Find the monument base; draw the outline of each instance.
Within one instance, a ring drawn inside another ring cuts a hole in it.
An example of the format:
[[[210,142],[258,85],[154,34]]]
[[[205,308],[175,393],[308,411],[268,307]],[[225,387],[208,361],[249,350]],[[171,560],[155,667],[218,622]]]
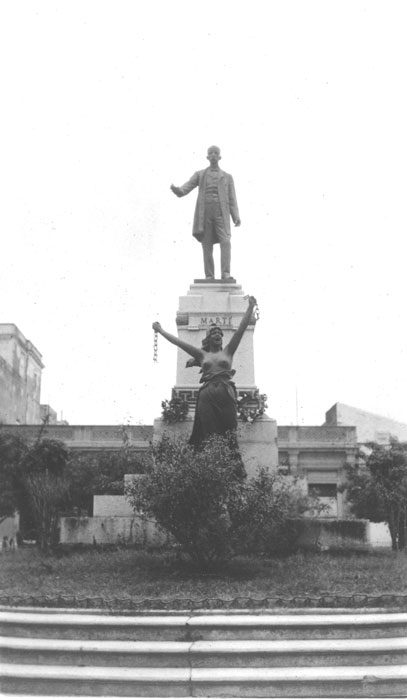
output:
[[[270,474],[275,472],[278,467],[278,461],[277,422],[264,414],[251,423],[238,420],[238,442],[241,454],[248,478],[253,478],[257,473],[259,469],[264,469]]]
[[[194,279],[194,284],[213,284],[217,283],[226,284],[236,284],[236,279],[232,277],[230,277],[226,279],[220,278],[202,278]]]
[[[264,415],[250,423],[239,419],[237,432],[239,448],[248,478],[253,478],[259,469],[264,469],[271,473],[275,472],[278,466],[277,425],[275,420]],[[155,419],[153,433],[153,443],[158,443],[165,433],[173,439],[179,439],[188,440],[192,432],[193,418],[188,416],[184,421],[171,424],[166,423],[162,418]]]

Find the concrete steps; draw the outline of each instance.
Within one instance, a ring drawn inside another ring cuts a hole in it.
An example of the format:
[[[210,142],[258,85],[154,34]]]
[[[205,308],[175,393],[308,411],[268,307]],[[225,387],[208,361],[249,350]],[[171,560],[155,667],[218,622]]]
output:
[[[166,614],[115,615],[81,612],[1,610],[0,615],[0,686],[4,697],[15,694],[31,696],[168,697],[204,696],[211,697],[407,697],[407,613],[310,611],[249,614],[236,613]]]
[[[0,655],[4,663],[80,666],[153,667],[208,667],[272,667],[305,666],[384,665],[392,664],[399,665],[407,664],[407,638],[317,640],[263,640],[176,642],[162,642],[32,639],[13,637],[0,637]]]

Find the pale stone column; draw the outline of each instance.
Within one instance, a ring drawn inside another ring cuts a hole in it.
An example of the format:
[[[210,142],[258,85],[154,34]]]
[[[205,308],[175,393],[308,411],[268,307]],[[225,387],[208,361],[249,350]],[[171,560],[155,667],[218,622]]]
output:
[[[186,295],[180,297],[176,320],[180,339],[191,344],[200,346],[209,327],[214,323],[222,328],[224,335],[223,344],[226,345],[239,325],[247,308],[247,300],[241,286],[236,283],[225,283],[215,282],[211,283],[197,282],[191,285]],[[256,390],[254,371],[254,357],[253,338],[255,325],[254,320],[247,328],[234,357],[233,367],[236,371],[235,382],[238,391],[252,392]],[[199,367],[185,368],[188,356],[182,349],[177,350],[177,366],[175,390],[175,394],[184,398],[192,403],[199,386]]]

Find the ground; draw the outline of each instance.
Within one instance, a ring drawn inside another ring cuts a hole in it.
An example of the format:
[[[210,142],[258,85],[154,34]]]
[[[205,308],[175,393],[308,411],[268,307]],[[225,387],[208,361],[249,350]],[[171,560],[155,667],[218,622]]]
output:
[[[287,598],[294,596],[358,595],[407,594],[407,555],[394,553],[389,550],[365,554],[297,554],[277,559],[236,559],[222,570],[211,574],[198,574],[186,569],[177,562],[173,554],[149,553],[133,549],[87,550],[67,554],[43,555],[34,547],[23,547],[16,551],[2,554],[0,558],[0,599],[5,596],[63,596],[117,598],[131,598],[138,601],[147,598],[160,598],[166,600],[177,598],[205,599],[219,597],[225,599],[240,597],[262,598],[280,596]]]

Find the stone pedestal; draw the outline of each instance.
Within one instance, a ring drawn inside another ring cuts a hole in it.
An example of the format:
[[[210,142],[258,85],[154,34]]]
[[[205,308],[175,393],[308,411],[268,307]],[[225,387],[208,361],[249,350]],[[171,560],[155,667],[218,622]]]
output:
[[[185,296],[180,297],[176,320],[179,339],[199,347],[209,327],[214,323],[220,326],[224,334],[223,345],[227,344],[238,326],[247,308],[247,300],[241,286],[235,282],[227,283],[215,280],[210,283],[196,279]],[[252,394],[255,390],[253,338],[255,324],[254,317],[243,337],[234,357],[233,367],[236,371],[235,382],[239,395],[246,393]],[[190,410],[194,410],[199,384],[199,367],[188,368],[185,366],[189,356],[182,350],[178,348],[176,382],[173,391],[173,397],[179,397],[189,402]]]
[[[176,320],[179,338],[186,342],[199,347],[212,323],[221,327],[224,334],[223,345],[227,344],[238,327],[246,311],[248,302],[241,286],[234,280],[226,283],[219,280],[208,282],[204,280],[195,280],[185,295],[180,297]],[[278,467],[277,427],[276,422],[264,414],[252,422],[238,421],[238,443],[248,477],[254,476],[260,467],[272,471]],[[167,425],[161,418],[154,421],[153,441],[158,442],[165,432],[176,438],[188,439],[192,433],[193,419],[199,385],[199,367],[188,368],[185,366],[189,356],[182,350],[178,348],[176,382],[171,396],[188,401],[189,413],[186,420]],[[233,367],[236,371],[234,379],[239,398],[244,398],[247,411],[262,407],[261,397],[255,384],[253,339],[256,319],[253,317],[234,356]]]
[[[248,478],[254,477],[259,469],[264,469],[271,473],[277,469],[278,465],[277,422],[264,414],[251,423],[240,421],[238,423],[238,442],[240,451]]]

